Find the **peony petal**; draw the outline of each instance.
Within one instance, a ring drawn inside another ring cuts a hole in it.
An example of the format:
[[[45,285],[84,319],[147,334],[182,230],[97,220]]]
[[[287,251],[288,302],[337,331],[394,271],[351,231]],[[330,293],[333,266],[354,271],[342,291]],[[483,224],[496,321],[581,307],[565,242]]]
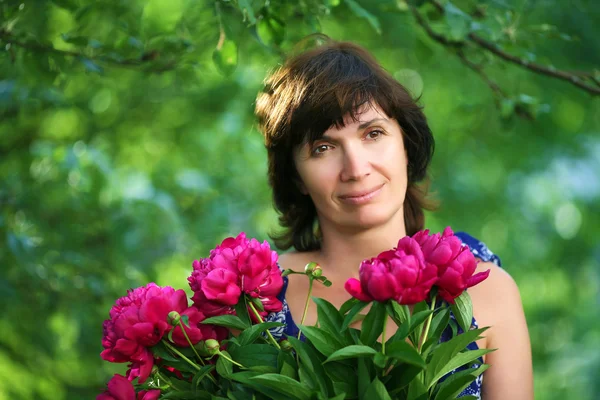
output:
[[[112,395],[115,400],[135,400],[136,395],[135,390],[133,386],[129,380],[125,377],[121,375],[115,374],[111,380],[107,383],[108,392]]]
[[[346,281],[345,285],[345,289],[350,295],[359,300],[365,302],[369,302],[373,300],[372,298],[363,292],[362,287],[360,281],[354,278],[351,278]]]
[[[469,278],[466,282],[466,287],[468,288],[476,285],[488,278],[489,275],[491,270],[486,270],[486,271],[478,273]]]

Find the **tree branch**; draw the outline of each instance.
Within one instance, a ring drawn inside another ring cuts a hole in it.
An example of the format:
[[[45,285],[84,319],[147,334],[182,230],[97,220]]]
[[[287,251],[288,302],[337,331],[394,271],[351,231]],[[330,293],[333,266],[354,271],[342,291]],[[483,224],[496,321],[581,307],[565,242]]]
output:
[[[592,86],[584,82],[583,79],[573,73],[570,73],[566,71],[559,70],[551,66],[546,66],[528,61],[508,53],[500,49],[498,45],[488,41],[473,33],[469,33],[467,37],[472,41],[481,47],[491,52],[497,56],[507,61],[537,73],[566,81],[594,95],[600,95],[600,88],[598,87]]]
[[[156,51],[151,51],[144,54],[138,59],[126,59],[120,60],[113,58],[102,56],[91,56],[78,52],[66,50],[62,50],[35,42],[24,42],[17,39],[8,31],[0,29],[0,40],[5,42],[11,46],[16,46],[21,48],[38,52],[57,54],[66,57],[72,57],[80,59],[106,63],[121,67],[137,67],[156,60],[159,55]],[[171,62],[151,70],[153,72],[163,72],[172,69],[176,66],[177,62]]]
[[[600,86],[600,83],[593,74],[585,72],[570,72],[559,70],[551,66],[546,66],[528,61],[503,51],[499,46],[473,33],[469,33],[466,38],[478,46],[509,62],[520,66],[531,71],[558,79],[566,81],[584,90],[593,95],[600,95],[600,87],[590,85],[585,82],[583,78],[588,78]],[[408,5],[414,17],[432,39],[445,46],[460,49],[464,47],[466,43],[465,41],[451,41],[443,35],[434,31],[414,5],[412,1],[408,1]],[[441,15],[445,13],[444,7],[436,0],[431,0],[431,2]],[[481,75],[480,71],[477,71]]]

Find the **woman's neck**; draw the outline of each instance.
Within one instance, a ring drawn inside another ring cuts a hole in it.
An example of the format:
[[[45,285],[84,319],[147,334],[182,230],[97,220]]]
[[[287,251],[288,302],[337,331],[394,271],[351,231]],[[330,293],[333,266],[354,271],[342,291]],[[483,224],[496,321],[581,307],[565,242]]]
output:
[[[321,227],[323,237],[321,249],[319,253],[319,261],[325,270],[329,271],[330,275],[335,274],[343,274],[347,277],[358,277],[358,267],[362,261],[376,256],[382,252],[396,247],[399,239],[405,236],[406,232],[403,218],[402,221],[395,222],[364,230],[350,233],[346,231],[340,231],[328,226]]]

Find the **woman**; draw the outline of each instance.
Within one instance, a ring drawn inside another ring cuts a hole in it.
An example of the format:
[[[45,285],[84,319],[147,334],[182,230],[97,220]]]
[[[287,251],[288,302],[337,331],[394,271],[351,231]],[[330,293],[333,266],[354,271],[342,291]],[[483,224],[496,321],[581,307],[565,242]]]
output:
[[[281,267],[296,269],[311,261],[318,262],[333,285],[330,289],[317,284],[313,291],[314,296],[323,297],[338,307],[349,298],[343,284],[349,277],[357,277],[359,263],[397,245],[398,239],[424,229],[423,209],[429,208],[424,191],[419,183],[426,179],[427,169],[433,153],[434,141],[423,112],[406,90],[385,71],[368,52],[356,44],[329,41],[291,58],[267,79],[265,90],[257,99],[256,112],[268,152],[270,183],[283,232],[273,239],[280,248],[296,250],[280,256]],[[481,260],[477,272],[491,269],[488,279],[469,290],[473,303],[475,321],[480,326],[491,326],[485,337],[472,344],[472,348],[498,348],[483,360],[492,366],[484,373],[483,382],[477,381],[462,393],[480,396],[487,400],[506,399],[533,399],[530,344],[519,292],[512,278],[498,266],[500,262],[484,245],[464,233],[461,238]],[[300,322],[309,282],[302,275],[291,275],[284,289],[286,333],[296,333],[295,321]],[[304,324],[313,324],[316,320],[316,309],[312,306]]]

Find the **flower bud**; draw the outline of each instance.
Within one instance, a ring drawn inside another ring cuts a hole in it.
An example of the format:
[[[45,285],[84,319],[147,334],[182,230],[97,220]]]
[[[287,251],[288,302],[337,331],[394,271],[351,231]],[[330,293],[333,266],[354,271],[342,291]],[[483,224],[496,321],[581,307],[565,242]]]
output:
[[[218,341],[214,339],[209,339],[204,342],[204,349],[210,356],[214,355],[218,353],[220,349],[220,345]]]
[[[280,342],[280,346],[283,351],[288,352],[292,351],[293,350],[293,346],[291,344],[288,340],[283,340]]]
[[[322,276],[322,270],[321,266],[317,264],[313,271],[312,272],[312,276],[314,277],[318,277]]]
[[[176,311],[170,311],[168,315],[168,319],[169,323],[173,326],[178,326],[179,322],[180,322],[181,318],[180,314]]]
[[[319,264],[315,262],[310,262],[306,264],[305,268],[305,272],[306,274],[310,274],[314,271],[316,267],[318,267],[320,268]]]

